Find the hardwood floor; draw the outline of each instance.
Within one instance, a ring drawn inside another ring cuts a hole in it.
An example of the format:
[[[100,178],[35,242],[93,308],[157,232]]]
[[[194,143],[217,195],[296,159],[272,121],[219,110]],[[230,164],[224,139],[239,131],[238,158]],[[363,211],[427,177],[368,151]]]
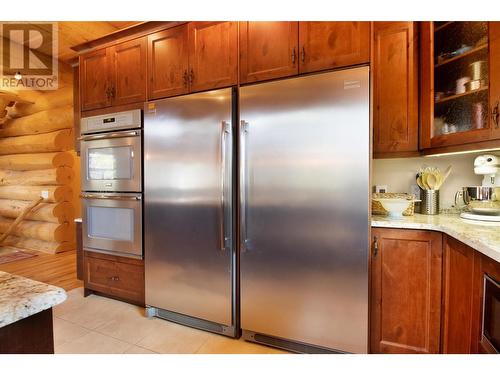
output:
[[[35,280],[61,287],[66,290],[69,290],[83,286],[83,282],[76,279],[76,250],[54,254],[49,254],[37,252],[39,256],[3,264],[0,264],[0,271],[2,271],[26,277]]]

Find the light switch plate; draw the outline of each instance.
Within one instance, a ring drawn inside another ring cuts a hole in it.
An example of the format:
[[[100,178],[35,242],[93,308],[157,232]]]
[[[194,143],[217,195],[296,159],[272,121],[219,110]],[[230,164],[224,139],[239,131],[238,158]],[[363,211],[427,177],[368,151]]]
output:
[[[375,188],[375,193],[387,193],[388,191],[388,186],[386,185],[376,185]]]

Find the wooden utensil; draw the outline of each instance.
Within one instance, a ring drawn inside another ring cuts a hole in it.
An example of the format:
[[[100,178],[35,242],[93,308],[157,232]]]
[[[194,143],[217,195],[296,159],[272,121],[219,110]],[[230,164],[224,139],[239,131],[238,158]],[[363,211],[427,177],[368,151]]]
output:
[[[417,184],[422,190],[426,190],[426,189],[422,181],[422,176],[420,175],[418,175],[416,179]]]
[[[429,190],[436,190],[437,183],[437,179],[435,174],[432,172],[430,173],[428,173],[426,177],[426,183],[429,188]]]

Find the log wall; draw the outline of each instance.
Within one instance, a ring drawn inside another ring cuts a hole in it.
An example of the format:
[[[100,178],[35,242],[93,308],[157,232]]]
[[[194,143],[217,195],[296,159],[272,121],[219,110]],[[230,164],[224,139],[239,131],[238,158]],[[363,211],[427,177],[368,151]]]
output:
[[[6,107],[6,116],[0,127],[0,233],[4,233],[9,226],[30,202],[38,198],[43,191],[48,197],[28,215],[7,238],[3,244],[25,249],[54,253],[75,249],[76,245],[74,222],[75,214],[80,215],[79,197],[79,161],[75,151],[73,121],[73,79],[71,66],[59,61],[59,89],[51,91],[28,90],[15,92],[20,98],[33,103],[20,103]]]

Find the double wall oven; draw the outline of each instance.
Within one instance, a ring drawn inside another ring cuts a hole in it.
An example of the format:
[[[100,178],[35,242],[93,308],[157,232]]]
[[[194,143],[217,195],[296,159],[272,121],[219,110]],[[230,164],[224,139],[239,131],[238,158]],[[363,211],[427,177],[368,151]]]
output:
[[[81,138],[82,222],[83,246],[85,250],[135,258],[143,258],[142,235],[142,114],[140,110],[128,111],[85,118],[81,119]]]

